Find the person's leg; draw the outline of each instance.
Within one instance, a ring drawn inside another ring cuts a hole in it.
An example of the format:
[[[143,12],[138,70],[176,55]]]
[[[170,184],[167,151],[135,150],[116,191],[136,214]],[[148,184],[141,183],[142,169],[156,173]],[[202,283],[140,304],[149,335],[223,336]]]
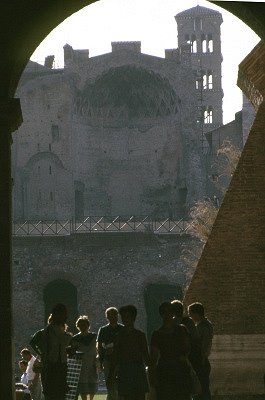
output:
[[[103,370],[105,381],[106,383],[109,376],[110,368],[110,362],[106,360],[104,360],[103,363]],[[116,400],[115,397],[115,391],[114,389],[112,390],[107,389],[107,395],[106,400]]]
[[[210,385],[210,372],[211,368],[210,364],[208,360],[206,360],[200,371],[197,374],[200,381],[202,390],[201,394],[197,396],[197,399],[200,400],[211,400]]]
[[[87,394],[81,394],[81,399],[83,400],[87,400]]]
[[[93,399],[95,395],[96,394],[90,394],[89,397],[90,400],[94,400]]]

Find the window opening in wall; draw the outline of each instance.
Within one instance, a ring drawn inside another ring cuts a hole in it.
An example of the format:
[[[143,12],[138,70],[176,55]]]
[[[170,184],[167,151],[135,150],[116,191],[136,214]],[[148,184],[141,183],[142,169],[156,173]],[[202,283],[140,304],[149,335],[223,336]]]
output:
[[[207,52],[211,52],[209,53],[213,52],[213,43],[212,34],[208,34],[207,38],[208,40]]]
[[[207,89],[207,76],[206,71],[202,71],[202,81],[203,89]]]
[[[49,151],[51,151],[51,144],[49,144]]]
[[[212,124],[213,122],[213,110],[211,106],[207,107],[205,107],[204,110],[203,114],[204,118],[204,124]]]
[[[54,141],[58,141],[59,139],[59,126],[57,125],[52,125],[51,129],[52,135],[52,140]]]
[[[49,167],[49,173],[51,176],[52,173],[52,169],[50,165]]]
[[[207,48],[206,37],[203,33],[203,35],[201,35],[201,42],[202,48],[202,52],[205,53],[207,52]]]
[[[197,18],[194,19],[193,22],[194,31],[198,30],[202,30],[202,19],[197,17]]]
[[[185,36],[185,41],[187,44],[191,44],[190,36],[187,34]]]
[[[197,53],[197,42],[196,37],[197,36],[193,35],[191,37],[191,52],[193,53]]]
[[[40,144],[38,142],[37,146],[37,150],[40,151]]]
[[[208,79],[208,89],[213,89],[213,78],[212,71],[210,70],[207,71]]]
[[[40,166],[38,166],[38,173],[40,176]]]

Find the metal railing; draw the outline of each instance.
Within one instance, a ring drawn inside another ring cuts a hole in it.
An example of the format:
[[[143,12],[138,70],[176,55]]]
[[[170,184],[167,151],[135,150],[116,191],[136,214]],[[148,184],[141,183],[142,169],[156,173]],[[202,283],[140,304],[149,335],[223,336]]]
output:
[[[13,236],[61,236],[81,233],[104,232],[148,232],[156,234],[168,233],[181,234],[185,233],[189,227],[189,222],[183,219],[165,218],[166,219],[154,218],[147,216],[132,216],[128,217],[118,216],[114,217],[102,216],[88,216],[81,220],[75,220],[74,218],[66,220],[54,220],[50,221],[36,220],[30,220],[21,222],[15,221],[13,223]]]

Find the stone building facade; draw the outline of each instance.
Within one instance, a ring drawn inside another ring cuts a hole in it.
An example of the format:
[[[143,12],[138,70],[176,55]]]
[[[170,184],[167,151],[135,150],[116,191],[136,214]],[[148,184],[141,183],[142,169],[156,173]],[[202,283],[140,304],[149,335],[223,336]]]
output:
[[[206,157],[212,157],[218,149],[218,140],[230,138],[242,145],[242,115],[237,113],[235,122],[222,126],[222,105],[220,32],[221,14],[198,6],[176,16],[178,24],[179,48],[165,50],[165,58],[142,54],[140,42],[112,42],[112,53],[89,58],[89,50],[75,50],[68,44],[64,46],[64,69],[52,69],[53,57],[47,57],[44,67],[30,61],[21,79],[17,94],[21,100],[24,122],[20,129],[13,135],[13,179],[14,217],[16,221],[82,219],[88,215],[109,216],[151,215],[155,218],[181,217],[195,201],[212,192],[207,185]],[[193,239],[175,235],[160,236],[144,232],[116,235],[109,233],[74,235],[62,237],[26,237],[14,238],[14,294],[15,336],[17,349],[27,344],[31,333],[42,327],[53,304],[61,300],[68,305],[71,329],[78,314],[88,314],[94,331],[104,322],[104,309],[111,305],[119,306],[125,303],[134,303],[139,309],[138,326],[149,333],[159,324],[157,309],[160,302],[174,297],[182,298],[189,274],[180,260],[182,246],[193,246]],[[203,152],[206,137],[208,153]],[[22,315],[25,303],[29,313]]]
[[[165,50],[165,59],[141,53],[141,42],[112,42],[112,53],[89,58],[89,50],[74,50],[68,43],[64,47],[64,69],[53,69],[53,56],[47,56],[44,66],[30,62],[21,79],[17,94],[21,99],[24,121],[23,125],[14,136],[13,153],[13,176],[14,220],[46,220],[75,218],[82,219],[88,215],[151,215],[157,218],[166,217],[183,217],[191,205],[206,194],[206,177],[203,152],[208,144],[204,133],[222,126],[221,42],[220,27],[223,18],[220,13],[204,7],[197,6],[176,15],[178,30],[178,49]]]
[[[160,324],[158,307],[161,302],[174,298],[182,298],[187,284],[188,275],[185,268],[180,261],[182,246],[191,243],[193,239],[187,236],[171,235],[156,235],[148,233],[91,233],[67,236],[47,237],[18,237],[13,239],[15,342],[17,353],[21,347],[28,345],[31,334],[44,326],[53,305],[60,301],[67,305],[69,316],[68,321],[71,331],[75,331],[74,323],[78,315],[87,314],[91,321],[91,330],[96,331],[105,321],[104,312],[106,308],[113,305],[118,307],[125,304],[135,304],[138,309],[137,326],[147,332],[149,337],[152,330]]]
[[[25,72],[18,93],[22,101],[24,124],[14,136],[13,154],[14,204],[14,220],[20,220],[81,218],[88,215],[153,215],[157,217],[181,216],[186,206],[202,196],[205,187],[200,148],[197,133],[196,110],[196,90],[194,84],[194,74],[191,67],[189,46],[185,45],[173,52],[167,52],[164,58],[141,54],[141,42],[112,42],[112,53],[88,59],[88,51],[73,50],[68,44],[64,47],[65,67],[59,71],[36,65],[38,72],[32,76],[34,64],[30,63]]]

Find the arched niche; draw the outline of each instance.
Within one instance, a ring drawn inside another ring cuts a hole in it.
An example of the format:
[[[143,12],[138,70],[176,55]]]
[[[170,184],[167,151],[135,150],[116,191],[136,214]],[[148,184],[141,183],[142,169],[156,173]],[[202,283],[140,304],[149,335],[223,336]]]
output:
[[[146,286],[144,292],[144,299],[145,307],[147,318],[147,336],[149,341],[154,330],[159,328],[161,324],[161,319],[159,313],[159,307],[162,302],[169,301],[176,299],[182,300],[183,296],[182,286],[176,284],[162,283],[153,283]]]
[[[68,313],[67,325],[69,326],[70,331],[75,331],[75,322],[77,318],[78,314],[77,299],[77,288],[70,282],[66,280],[62,279],[58,279],[50,282],[44,287],[43,294],[43,298],[44,302],[45,310],[44,322],[46,323],[49,316],[53,307],[58,303],[62,303],[66,306]]]

